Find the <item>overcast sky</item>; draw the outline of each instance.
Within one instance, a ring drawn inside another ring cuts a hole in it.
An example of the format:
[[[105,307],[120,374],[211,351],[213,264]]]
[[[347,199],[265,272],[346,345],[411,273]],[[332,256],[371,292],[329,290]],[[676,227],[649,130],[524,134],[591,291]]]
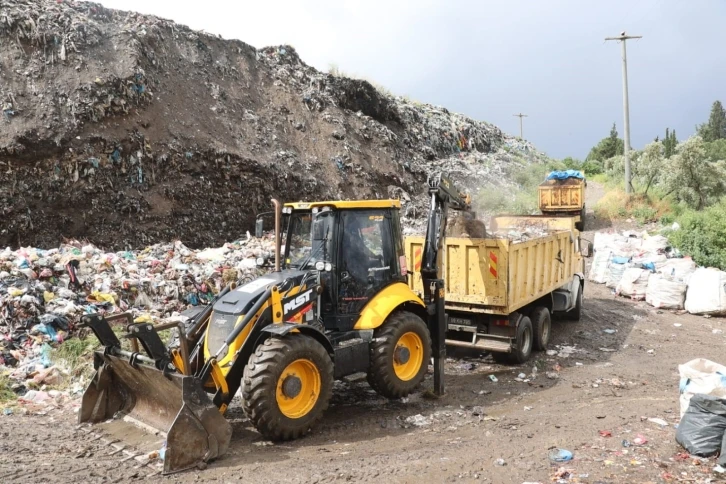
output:
[[[668,127],[676,129],[680,140],[694,133],[694,126],[707,118],[713,100],[726,101],[726,8],[725,0],[619,0],[597,1],[569,0],[468,0],[464,1],[396,0],[237,1],[229,0],[100,0],[109,7],[158,15],[227,38],[235,38],[257,47],[291,43],[304,61],[324,71],[334,62],[343,71],[375,81],[395,93],[438,105],[493,123],[509,133],[518,134],[519,127],[515,112],[529,114],[524,120],[524,136],[553,157],[585,157],[590,147],[607,134],[613,121],[623,134],[621,62],[620,45],[603,39],[624,32],[645,37],[628,43],[631,138],[633,148],[641,148]]]

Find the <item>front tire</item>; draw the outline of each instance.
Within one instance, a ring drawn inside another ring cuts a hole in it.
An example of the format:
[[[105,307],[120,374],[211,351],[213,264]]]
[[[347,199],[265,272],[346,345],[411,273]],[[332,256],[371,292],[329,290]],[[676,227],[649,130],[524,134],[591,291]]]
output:
[[[333,378],[333,363],[325,348],[318,342],[310,337],[299,334],[291,334],[281,338],[269,338],[257,348],[244,369],[243,384],[243,408],[246,415],[261,434],[271,440],[291,440],[305,435],[321,418],[328,405],[332,394]]]
[[[401,398],[410,394],[423,380],[426,374],[431,356],[431,340],[428,329],[422,319],[413,313],[400,311],[389,316],[385,323],[375,331],[370,353],[370,367],[368,375],[368,381],[370,385],[378,394],[391,399]]]
[[[584,288],[582,283],[579,288],[578,294],[576,300],[575,307],[565,314],[567,319],[573,321],[579,321],[581,317],[582,310],[583,304],[583,296]]]

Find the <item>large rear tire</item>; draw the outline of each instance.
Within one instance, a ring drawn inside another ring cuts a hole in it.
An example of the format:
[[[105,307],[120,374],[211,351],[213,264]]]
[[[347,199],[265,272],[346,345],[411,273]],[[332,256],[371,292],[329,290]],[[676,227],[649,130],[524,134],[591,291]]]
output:
[[[551,334],[551,317],[550,312],[547,307],[539,306],[532,310],[531,315],[531,323],[532,321],[534,340],[533,345],[535,350],[543,351],[547,349]]]
[[[520,320],[517,330],[515,343],[510,353],[492,353],[493,358],[497,363],[508,364],[522,364],[529,360],[532,352],[534,337],[533,325],[529,317],[525,316]]]
[[[586,207],[583,203],[583,206],[580,212],[580,222],[575,222],[575,227],[578,231],[583,232],[585,231],[586,213]]]
[[[291,440],[305,435],[321,418],[328,405],[332,394],[333,376],[333,363],[325,348],[318,342],[310,337],[299,334],[291,334],[281,338],[269,338],[257,348],[244,369],[243,384],[243,408],[246,415],[261,434],[270,440]]]
[[[407,396],[422,382],[426,374],[431,356],[431,339],[425,323],[420,317],[412,313],[404,311],[399,311],[390,315],[383,325],[375,331],[370,353],[370,368],[368,374],[368,381],[371,387],[379,394],[388,398],[395,399]]]

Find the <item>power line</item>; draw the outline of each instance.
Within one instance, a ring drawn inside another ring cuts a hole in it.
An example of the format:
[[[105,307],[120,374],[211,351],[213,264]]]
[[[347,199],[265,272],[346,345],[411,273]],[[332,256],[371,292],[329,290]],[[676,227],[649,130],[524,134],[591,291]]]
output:
[[[630,147],[629,103],[628,96],[627,64],[626,41],[630,39],[639,39],[643,36],[635,36],[627,35],[624,30],[618,37],[607,37],[604,41],[620,41],[622,46],[622,59],[623,65],[622,69],[623,81],[623,99],[624,121],[624,151],[625,173],[625,189],[627,194],[632,193],[631,172],[631,168],[629,155]]]
[[[520,123],[520,138],[523,139],[523,117],[528,117],[528,115],[520,113],[518,114],[514,114],[513,116],[519,117]]]

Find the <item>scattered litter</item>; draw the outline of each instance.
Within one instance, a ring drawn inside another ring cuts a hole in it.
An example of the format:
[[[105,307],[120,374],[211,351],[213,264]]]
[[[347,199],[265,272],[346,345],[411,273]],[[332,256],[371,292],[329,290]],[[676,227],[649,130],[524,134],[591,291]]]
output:
[[[639,434],[633,439],[632,443],[635,445],[640,446],[644,445],[648,443],[648,439],[643,436]]]
[[[496,383],[498,382],[498,378],[494,375],[492,374],[491,376],[490,374],[488,378],[493,382]]]
[[[602,331],[608,334],[613,334],[617,332],[617,330],[613,329],[605,329]]]
[[[405,418],[405,422],[416,427],[421,427],[430,425],[432,422],[430,418],[425,417],[420,414],[419,414]]]
[[[569,461],[573,459],[573,454],[571,451],[564,449],[554,449],[550,451],[549,456],[550,461],[555,462],[565,462]]]
[[[612,432],[608,430],[600,430],[598,434],[602,437],[612,437]]]
[[[648,421],[656,424],[662,427],[665,427],[669,425],[668,422],[660,418],[648,418]]]
[[[498,458],[497,460],[496,458],[495,464],[498,466],[504,466],[506,465],[506,461],[502,458]]]

